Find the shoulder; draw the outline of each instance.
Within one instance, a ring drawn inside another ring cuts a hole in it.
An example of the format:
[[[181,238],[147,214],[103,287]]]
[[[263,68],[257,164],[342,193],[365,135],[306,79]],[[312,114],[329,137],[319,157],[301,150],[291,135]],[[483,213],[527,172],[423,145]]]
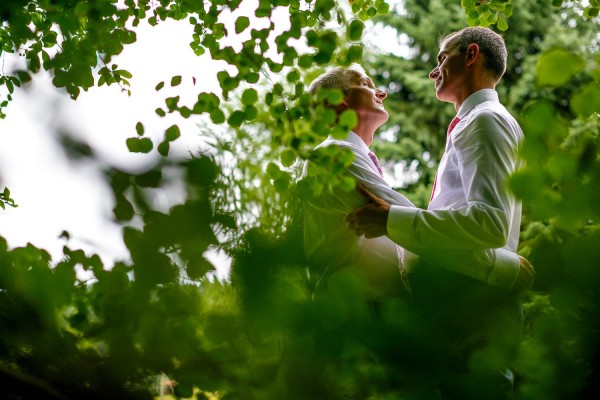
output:
[[[337,148],[340,149],[353,152],[357,155],[364,155],[362,149],[358,146],[345,140],[341,140],[329,138],[324,141],[315,147],[313,151],[320,152],[328,152],[328,150],[335,152]]]
[[[522,132],[516,120],[506,109],[503,105],[497,102],[488,101],[480,104],[473,109],[466,118],[462,127],[462,131],[458,138],[471,135],[475,135],[479,137],[494,141],[500,140],[503,138],[509,138],[518,139],[522,136]]]

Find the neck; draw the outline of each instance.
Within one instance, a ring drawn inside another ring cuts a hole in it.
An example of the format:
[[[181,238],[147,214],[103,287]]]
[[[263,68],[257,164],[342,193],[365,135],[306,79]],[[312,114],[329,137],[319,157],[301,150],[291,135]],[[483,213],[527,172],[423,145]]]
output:
[[[497,83],[487,80],[485,81],[475,82],[475,81],[468,83],[464,85],[464,90],[458,95],[453,103],[455,107],[457,113],[464,102],[469,96],[478,91],[484,89],[495,89]]]
[[[369,148],[373,140],[374,135],[376,128],[371,127],[367,126],[364,124],[359,123],[356,128],[352,130],[353,132],[363,140]]]
[[[363,140],[368,147],[372,144],[375,131],[387,120],[387,114],[382,114],[382,115],[365,112],[359,110],[357,111],[358,119],[358,124],[352,131]],[[382,116],[385,115],[385,118]]]

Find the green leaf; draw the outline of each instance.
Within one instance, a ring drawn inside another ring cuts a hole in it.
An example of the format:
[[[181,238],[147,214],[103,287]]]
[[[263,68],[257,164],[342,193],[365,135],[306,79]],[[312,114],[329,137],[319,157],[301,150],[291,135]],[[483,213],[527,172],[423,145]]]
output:
[[[274,178],[278,178],[281,174],[282,171],[280,169],[275,163],[271,162],[269,162],[267,166],[266,170],[269,175]]]
[[[578,115],[584,117],[588,117],[594,113],[600,113],[600,86],[596,83],[591,82],[580,88],[571,98],[570,107]]]
[[[351,109],[349,109],[342,112],[339,118],[339,124],[343,127],[349,130],[354,129],[358,124],[358,119],[357,115],[355,111]]]
[[[180,137],[180,130],[178,126],[176,125],[172,125],[172,126],[168,128],[165,132],[165,141],[166,141],[170,142],[175,140]]]
[[[292,83],[296,82],[300,80],[300,75],[298,71],[294,70],[292,70],[287,74],[286,79],[288,82]]]
[[[238,34],[245,30],[250,24],[249,18],[245,16],[240,16],[236,21],[235,26],[235,30]]]
[[[136,131],[139,136],[143,136],[144,132],[144,127],[142,123],[141,122],[137,122],[136,127]]]
[[[499,16],[496,24],[499,30],[504,31],[505,31],[508,29],[508,25],[506,20]]]
[[[231,114],[227,120],[228,124],[232,127],[236,128],[240,126],[244,121],[246,117],[244,112],[239,110],[237,110],[232,113]]]
[[[287,191],[289,187],[289,179],[285,175],[274,180],[273,182],[275,189],[278,193],[283,193]]]
[[[165,104],[166,104],[169,111],[171,112],[177,108],[178,107],[178,103],[180,99],[180,96],[173,96],[175,97],[170,97],[165,99]]]
[[[152,141],[148,138],[141,138],[134,137],[126,139],[126,144],[130,152],[139,153],[148,153],[152,150],[153,146]]]
[[[251,121],[255,119],[258,115],[258,111],[256,107],[252,105],[249,105],[244,108],[245,119],[248,121]]]
[[[169,152],[170,147],[170,143],[167,141],[163,141],[158,145],[157,149],[159,153],[160,154],[165,157],[167,157]]]
[[[565,85],[572,77],[583,70],[585,66],[585,62],[582,57],[574,53],[568,51],[562,48],[554,48],[544,52],[540,57],[537,64],[536,80],[537,86],[553,86],[557,87]]]
[[[342,91],[338,89],[333,89],[328,91],[327,96],[327,103],[331,105],[337,105],[341,104],[344,99],[344,95]]]
[[[118,75],[124,78],[130,79],[132,78],[132,74],[129,71],[125,70],[115,70],[114,73],[116,75]]]
[[[285,167],[289,167],[293,165],[295,163],[297,156],[297,152],[294,150],[289,148],[284,150],[281,154],[281,159],[282,163]]]
[[[222,110],[217,108],[218,109],[213,109],[210,113],[210,117],[213,123],[218,124],[225,122],[225,115]]]
[[[312,65],[313,61],[313,60],[312,56],[308,55],[303,55],[298,58],[298,66],[302,68],[307,69]]]
[[[347,57],[348,59],[348,63],[358,62],[361,60],[362,56],[362,52],[363,50],[362,45],[356,44],[349,47]]]
[[[350,40],[355,41],[360,40],[362,36],[364,28],[364,24],[362,21],[358,20],[352,20],[348,26],[347,31],[347,35]]]
[[[252,73],[252,72],[246,74],[245,79],[248,83],[257,83],[259,79],[259,74],[257,73]]]
[[[244,105],[250,105],[256,103],[258,100],[258,94],[256,90],[252,88],[251,88],[244,90],[241,100]]]
[[[174,87],[180,85],[182,81],[182,77],[179,75],[177,76],[173,76],[171,80],[171,86]]]
[[[128,221],[132,219],[134,215],[134,209],[131,203],[130,203],[123,195],[116,196],[116,205],[113,209],[113,213],[118,221]]]
[[[162,172],[159,170],[152,170],[140,175],[135,176],[135,180],[136,184],[140,186],[140,187],[153,188],[159,187],[162,177]]]
[[[600,9],[595,7],[587,7],[584,11],[584,17],[590,19],[594,18],[598,16],[600,12]]]
[[[205,276],[207,272],[215,270],[215,267],[208,261],[203,257],[195,257],[188,262],[186,266],[186,271],[190,279],[194,280],[198,280]],[[189,390],[181,391],[181,389],[178,393],[179,396],[187,398],[192,398],[192,388],[190,384]]]
[[[390,8],[389,4],[386,3],[382,1],[378,6],[377,4],[377,12],[380,14],[384,15],[389,13],[389,8]]]

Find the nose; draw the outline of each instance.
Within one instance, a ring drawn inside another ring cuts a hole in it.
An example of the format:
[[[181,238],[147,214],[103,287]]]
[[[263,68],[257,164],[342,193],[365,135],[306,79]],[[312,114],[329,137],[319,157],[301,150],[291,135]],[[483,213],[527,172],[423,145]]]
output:
[[[376,94],[377,98],[379,98],[381,100],[385,99],[387,97],[387,93],[386,92],[379,89],[377,89]]]
[[[429,74],[429,78],[435,80],[439,75],[439,70],[437,65]]]

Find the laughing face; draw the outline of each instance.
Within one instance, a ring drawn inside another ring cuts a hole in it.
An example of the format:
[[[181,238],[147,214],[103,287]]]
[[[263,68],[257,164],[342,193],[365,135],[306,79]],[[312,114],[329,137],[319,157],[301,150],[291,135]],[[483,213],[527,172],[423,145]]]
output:
[[[372,80],[367,76],[356,71],[356,75],[352,79],[351,86],[347,91],[345,102],[348,108],[355,110],[360,118],[372,118],[381,119],[381,124],[388,120],[388,114],[383,105],[383,101],[387,96],[386,92],[374,87]]]
[[[458,47],[452,41],[452,37],[442,43],[440,51],[437,57],[438,65],[430,72],[429,77],[435,82],[436,96],[439,100],[454,103],[458,101],[467,76],[467,69],[465,63],[465,54],[461,53]]]

